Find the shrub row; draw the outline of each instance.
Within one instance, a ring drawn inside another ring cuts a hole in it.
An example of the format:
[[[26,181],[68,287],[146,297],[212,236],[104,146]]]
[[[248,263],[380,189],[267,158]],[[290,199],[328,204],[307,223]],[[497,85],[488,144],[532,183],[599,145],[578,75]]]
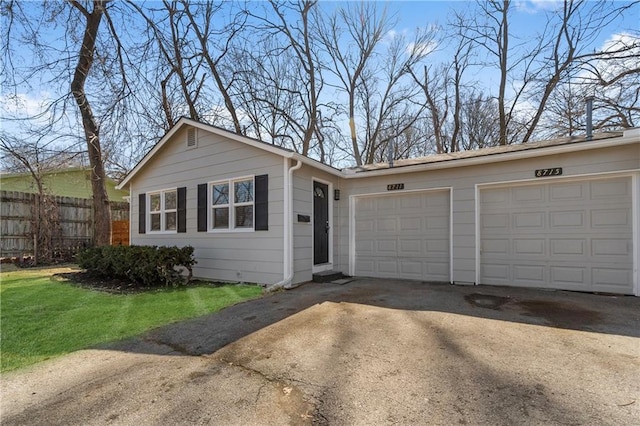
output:
[[[186,270],[188,274],[186,278],[187,283],[192,278],[192,267],[196,262],[193,256],[194,247],[188,246],[184,247],[132,246],[121,246],[105,246],[89,248],[80,252],[77,256],[79,266],[90,272],[104,277],[126,279],[145,287],[174,286],[186,283],[182,272]]]

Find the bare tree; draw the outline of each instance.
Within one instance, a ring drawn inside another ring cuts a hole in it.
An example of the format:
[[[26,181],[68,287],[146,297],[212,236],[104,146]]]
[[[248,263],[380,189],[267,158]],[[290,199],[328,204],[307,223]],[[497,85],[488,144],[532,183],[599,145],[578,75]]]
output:
[[[324,83],[321,72],[320,57],[321,52],[313,22],[314,16],[313,11],[317,6],[317,0],[305,0],[284,4],[269,0],[270,12],[260,16],[250,11],[251,16],[258,22],[256,28],[263,37],[273,37],[280,40],[273,50],[260,53],[262,57],[266,55],[290,55],[292,70],[297,73],[295,81],[282,81],[269,77],[277,86],[278,90],[290,91],[295,96],[296,106],[300,113],[300,117],[295,122],[295,126],[301,131],[299,152],[303,155],[309,155],[312,148],[312,142],[315,138],[319,155],[320,161],[324,161],[324,153],[320,135],[321,103],[320,99]],[[272,108],[282,110],[279,105],[271,104]],[[295,82],[295,86],[290,85]]]
[[[105,13],[107,1],[99,0],[94,0],[90,11],[79,2],[73,0],[69,2],[81,13],[85,20],[85,27],[79,54],[79,59],[77,63],[71,84],[71,92],[79,108],[87,144],[88,154],[91,171],[91,180],[93,197],[94,227],[94,244],[98,246],[110,244],[111,236],[111,219],[109,201],[106,189],[106,177],[100,142],[100,129],[85,91],[85,83],[94,62],[94,52],[101,21]]]
[[[403,35],[396,35],[391,38],[380,69],[376,70],[370,69],[362,75],[359,93],[365,127],[360,150],[364,165],[385,158],[384,152],[391,141],[396,141],[400,135],[406,134],[416,123],[425,106],[416,100],[419,89],[409,74],[411,69],[424,60],[431,51],[433,38],[432,32],[427,30],[418,30],[410,43]],[[407,153],[412,150],[407,147],[402,151]],[[405,141],[415,141],[412,137]]]
[[[357,139],[356,125],[355,121],[359,87],[362,83],[362,76],[370,65],[370,61],[374,59],[377,47],[391,28],[393,23],[389,18],[385,9],[379,13],[376,3],[363,3],[349,4],[339,9],[323,22],[319,19],[319,35],[324,47],[327,51],[329,61],[331,65],[327,70],[336,76],[339,82],[338,89],[345,94],[347,99],[351,146],[357,166],[362,164],[362,157]]]

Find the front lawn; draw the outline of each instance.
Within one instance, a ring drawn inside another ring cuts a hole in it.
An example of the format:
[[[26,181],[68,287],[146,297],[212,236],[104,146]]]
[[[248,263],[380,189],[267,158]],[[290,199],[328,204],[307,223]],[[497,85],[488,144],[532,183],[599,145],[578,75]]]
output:
[[[98,344],[137,335],[145,331],[165,324],[214,312],[238,302],[259,296],[262,291],[259,287],[246,285],[228,285],[216,287],[207,285],[169,289],[133,294],[117,295],[81,288],[51,278],[54,273],[69,271],[59,269],[31,269],[0,273],[0,303],[1,313],[0,336],[0,371],[7,371],[33,364],[46,359]]]

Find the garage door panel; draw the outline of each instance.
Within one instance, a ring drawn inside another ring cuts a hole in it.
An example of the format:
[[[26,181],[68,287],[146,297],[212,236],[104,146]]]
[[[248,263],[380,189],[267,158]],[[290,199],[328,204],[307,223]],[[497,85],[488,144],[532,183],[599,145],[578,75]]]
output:
[[[376,228],[377,232],[382,232],[395,233],[397,230],[397,220],[391,216],[387,218],[378,218],[375,223],[376,223]]]
[[[625,177],[592,179],[579,182],[568,182],[544,183],[522,187],[480,190],[480,283],[519,286],[529,286],[588,291],[607,291],[629,294],[633,292],[632,270],[633,264],[631,178]],[[541,194],[545,195],[534,207],[524,202]]]
[[[623,238],[616,239],[610,238],[591,239],[591,254],[594,256],[603,256],[622,257],[624,260],[632,255],[632,247],[629,241]],[[609,260],[615,260],[614,258]]]
[[[631,187],[629,179],[623,178],[621,179],[612,179],[607,181],[593,182],[590,188],[590,195],[592,200],[605,199],[617,199],[622,196],[631,196]]]
[[[544,222],[545,212],[527,212],[525,213],[515,213],[512,215],[513,219],[513,225],[515,229],[532,229],[530,228],[540,229],[545,226],[545,220]]]
[[[378,259],[376,263],[377,267],[377,271],[384,276],[388,277],[391,276],[397,276],[398,270],[398,264],[397,260]]]
[[[510,265],[500,264],[494,264],[487,262],[481,266],[482,271],[482,275],[493,280],[498,280],[493,282],[498,282],[502,281],[509,282],[510,280]]]
[[[497,188],[493,189],[489,189],[483,190],[483,196],[481,200],[481,205],[486,206],[492,206],[496,204],[496,203],[503,204],[508,201],[508,190],[504,188]]]
[[[545,239],[516,239],[513,244],[514,250],[514,254],[529,255],[537,256],[546,254],[545,247]]]
[[[533,186],[526,187],[513,189],[513,200],[520,203],[533,202],[539,202],[545,199],[545,188],[541,187]]]
[[[587,241],[584,239],[574,239],[565,238],[561,239],[550,239],[550,254],[554,256],[569,255],[579,256],[583,256],[587,254],[586,249],[587,245]]]
[[[435,261],[423,263],[426,269],[426,273],[430,280],[439,281],[449,281],[449,264],[448,260],[444,260],[440,262]]]
[[[562,228],[566,227],[573,228],[577,227],[582,228],[584,227],[586,223],[585,219],[586,213],[585,211],[558,211],[549,213],[550,221],[550,226],[554,228]]]
[[[624,211],[617,209],[600,209],[591,211],[591,223],[594,228],[616,227],[620,226],[629,225],[631,217],[630,212]]]
[[[418,210],[423,208],[422,199],[418,197],[401,197],[399,198],[400,206],[402,209],[418,209]]]
[[[632,281],[632,275],[631,271],[614,268],[597,267],[592,269],[591,273],[595,291],[612,292],[624,292],[625,288],[624,283]]]
[[[433,230],[436,232],[440,232],[444,230],[448,230],[449,224],[449,215],[445,216],[429,216],[425,218],[425,228],[428,230]]]
[[[550,269],[551,276],[551,280],[556,283],[559,284],[565,283],[570,285],[581,284],[585,281],[585,273],[586,267],[570,266],[551,266]]]
[[[397,241],[394,239],[378,239],[375,243],[375,251],[378,256],[386,256],[395,255],[398,249],[397,245]]]
[[[423,226],[423,218],[418,216],[419,217],[409,217],[400,219],[400,226],[399,230],[402,232],[420,232]]]
[[[400,256],[422,257],[423,252],[422,248],[423,242],[421,239],[416,238],[412,239],[399,239],[399,248],[398,252]]]
[[[514,273],[514,279],[531,284],[538,286],[546,280],[546,267],[539,265],[540,266],[526,264],[528,265],[514,265],[513,269]]]
[[[408,260],[400,260],[399,263],[401,275],[406,278],[420,279],[424,275],[423,266],[423,262],[420,260],[416,260],[412,261]]]
[[[429,255],[439,254],[441,256],[448,258],[449,254],[449,242],[448,238],[443,238],[437,239],[435,236],[433,239],[429,239],[425,241],[424,245],[425,249],[425,253]]]
[[[492,214],[494,215],[482,214],[481,217],[481,226],[484,228],[494,228],[501,229],[508,232],[509,226],[509,219],[510,219],[508,214]]]
[[[580,183],[572,183],[568,184],[560,184],[551,186],[550,193],[550,201],[564,201],[579,200],[583,199],[584,195],[584,184]]]
[[[376,200],[375,211],[377,212],[394,211],[396,208],[396,200],[392,198],[388,197],[384,197],[386,198],[380,198]]]
[[[509,252],[510,240],[506,239],[486,239],[482,241],[481,251],[485,256],[494,255],[507,255]]]
[[[360,220],[356,222],[356,232],[370,232],[374,231],[375,227],[375,225],[374,220],[370,219],[365,219],[361,218]]]
[[[376,197],[357,198],[355,204],[355,220],[356,224],[365,217],[376,223],[374,227],[355,226],[355,275],[381,277],[432,280],[449,280],[450,269],[449,264],[450,251],[449,210],[449,191],[432,191],[432,192],[401,194]]]

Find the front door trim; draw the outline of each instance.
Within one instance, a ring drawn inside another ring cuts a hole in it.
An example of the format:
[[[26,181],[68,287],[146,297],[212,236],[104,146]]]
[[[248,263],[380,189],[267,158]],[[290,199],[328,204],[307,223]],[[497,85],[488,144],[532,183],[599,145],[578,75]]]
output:
[[[333,269],[333,241],[334,235],[333,228],[334,224],[333,215],[333,183],[316,177],[312,176],[311,183],[311,201],[312,209],[313,211],[314,195],[314,181],[328,186],[327,194],[328,204],[328,219],[329,223],[328,244],[328,259],[327,263],[315,265],[313,257],[314,257],[315,235],[315,215],[312,215],[312,224],[311,253],[312,273],[316,273]]]

